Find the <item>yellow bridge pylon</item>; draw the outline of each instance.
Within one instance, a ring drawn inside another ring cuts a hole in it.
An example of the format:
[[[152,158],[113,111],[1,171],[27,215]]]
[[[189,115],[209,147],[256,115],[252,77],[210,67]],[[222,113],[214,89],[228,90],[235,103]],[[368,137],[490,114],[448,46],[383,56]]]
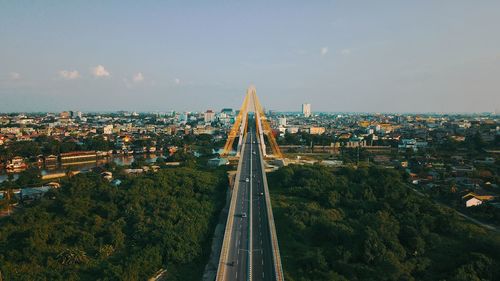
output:
[[[279,158],[284,158],[274,136],[270,125],[265,115],[264,110],[256,94],[256,90],[254,86],[250,86],[248,89],[238,115],[229,134],[221,156],[227,156],[233,149],[234,140],[238,137],[240,137],[239,144],[246,133],[248,122],[248,112],[255,112],[255,117],[257,132],[260,138],[263,155],[270,156],[266,154],[263,135],[266,135],[274,157]]]
[[[253,91],[253,98],[255,107],[256,117],[257,129],[261,128],[263,132],[262,133],[266,135],[271,146],[272,151],[273,155],[277,158],[283,158],[283,156],[275,138],[271,127],[265,115],[263,107],[262,107],[258,98],[256,94],[256,91]],[[261,126],[258,125],[259,121],[261,124]],[[265,152],[264,150],[264,155],[266,155]]]
[[[228,135],[227,140],[222,153],[221,156],[227,156],[232,150],[233,144],[235,139],[238,135],[238,131],[240,131],[240,129],[243,118],[246,118],[247,112],[248,95],[246,95],[244,99],[243,103],[232,127],[231,130]]]

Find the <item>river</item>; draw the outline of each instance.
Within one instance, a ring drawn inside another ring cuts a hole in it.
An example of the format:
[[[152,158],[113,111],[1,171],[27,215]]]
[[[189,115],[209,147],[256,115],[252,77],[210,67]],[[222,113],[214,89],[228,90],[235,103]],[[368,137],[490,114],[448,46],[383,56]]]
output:
[[[147,154],[143,155],[127,155],[129,156],[120,155],[112,156],[107,158],[99,159],[95,162],[74,164],[66,166],[62,166],[59,164],[58,166],[51,169],[43,168],[41,171],[41,175],[45,175],[49,174],[56,173],[66,172],[68,167],[71,167],[71,170],[75,170],[84,171],[97,167],[102,166],[111,161],[118,165],[123,166],[127,166],[133,163],[136,157],[145,159],[146,163],[155,163],[158,157],[157,155],[151,154]],[[6,174],[4,170],[0,174],[0,183],[8,179],[8,174]],[[19,177],[19,173],[12,173],[14,181]]]

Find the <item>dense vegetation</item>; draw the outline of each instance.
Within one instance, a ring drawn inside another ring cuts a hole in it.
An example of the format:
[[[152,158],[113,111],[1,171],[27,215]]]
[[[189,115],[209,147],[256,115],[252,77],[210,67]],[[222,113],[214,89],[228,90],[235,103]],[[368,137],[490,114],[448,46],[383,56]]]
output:
[[[0,220],[0,270],[5,280],[145,280],[160,268],[167,268],[169,280],[199,280],[209,252],[209,240],[225,197],[226,177],[222,171],[201,171],[186,167],[165,169],[153,174],[148,174],[125,180],[120,187],[114,187],[94,173],[74,176],[58,190],[48,193],[45,198],[16,212],[10,217]]]
[[[407,188],[396,171],[372,167],[355,169],[349,168],[335,169],[318,166],[287,166],[270,175],[270,183],[274,211],[286,280],[494,280],[500,276],[500,236],[464,221],[455,212],[432,203],[428,198],[417,195]]]

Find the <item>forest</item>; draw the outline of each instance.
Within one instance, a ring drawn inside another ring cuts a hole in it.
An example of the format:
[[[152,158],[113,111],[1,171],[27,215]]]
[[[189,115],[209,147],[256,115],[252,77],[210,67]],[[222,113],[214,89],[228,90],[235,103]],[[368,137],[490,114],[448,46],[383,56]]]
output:
[[[113,186],[95,173],[80,174],[65,181],[60,189],[51,191],[42,199],[17,211],[9,217],[0,219],[0,273],[4,280],[146,280],[162,267],[168,270],[168,280],[199,280],[210,252],[210,244],[217,218],[224,203],[227,180],[224,170],[202,170],[186,167],[162,169],[158,172],[125,179],[119,187]]]
[[[345,168],[332,168],[316,165],[291,165],[269,174],[269,183],[283,266],[286,280],[304,281],[309,280],[497,280],[500,275],[500,235],[465,221],[453,210],[434,204],[430,199],[416,194],[404,184],[399,172],[375,167]]]

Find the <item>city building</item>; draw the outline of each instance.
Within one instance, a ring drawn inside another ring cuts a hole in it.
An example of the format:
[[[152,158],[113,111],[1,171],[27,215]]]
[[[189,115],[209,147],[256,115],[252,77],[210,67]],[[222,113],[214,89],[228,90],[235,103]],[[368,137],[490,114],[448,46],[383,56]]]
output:
[[[178,118],[179,122],[186,122],[188,119],[188,113],[186,112],[179,114]]]
[[[204,119],[205,123],[209,123],[214,121],[215,119],[215,112],[212,110],[211,109],[207,110],[204,114]]]
[[[228,115],[233,115],[234,113],[233,109],[231,108],[223,108],[221,111],[221,113],[224,113]]]
[[[278,121],[279,126],[286,127],[287,123],[287,121],[286,117],[282,116],[284,117],[280,117],[279,116]]]
[[[82,112],[78,111],[70,111],[71,117],[73,119],[81,119],[82,117]]]
[[[304,117],[310,117],[311,115],[311,104],[307,103],[303,103],[305,104],[302,104],[302,113]]]
[[[107,125],[103,127],[103,134],[107,135],[111,135],[113,132],[113,125],[111,124],[109,125]]]
[[[70,118],[70,112],[66,111],[64,111],[60,113],[60,118]]]
[[[312,135],[320,135],[324,133],[326,132],[324,131],[326,131],[324,127],[308,127],[310,128],[306,128],[305,131]]]

